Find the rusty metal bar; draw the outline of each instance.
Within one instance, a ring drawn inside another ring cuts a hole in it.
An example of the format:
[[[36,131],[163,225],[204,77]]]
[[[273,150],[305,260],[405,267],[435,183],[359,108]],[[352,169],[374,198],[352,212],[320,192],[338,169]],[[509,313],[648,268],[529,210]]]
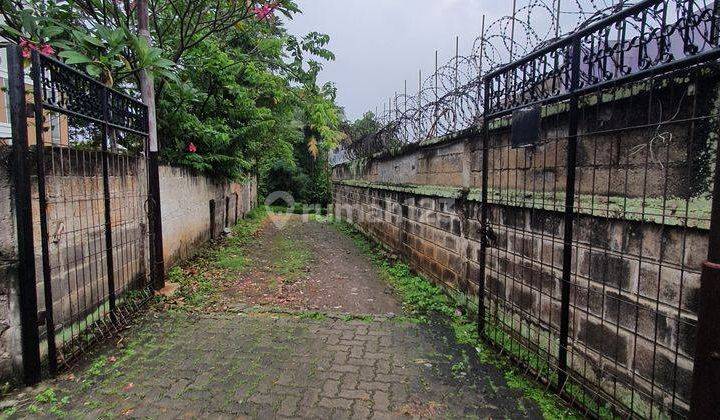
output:
[[[485,327],[485,302],[484,304],[485,290],[486,260],[489,237],[488,213],[488,182],[489,170],[488,166],[489,158],[489,123],[487,118],[483,118],[482,129],[482,180],[481,203],[481,225],[482,233],[481,238],[478,287],[478,333],[482,337]],[[492,79],[484,79],[484,112],[487,116],[489,112],[489,97],[487,94]]]
[[[165,270],[161,203],[159,173],[159,151],[149,151],[148,172],[149,201],[151,205],[148,216],[150,224],[151,234],[150,254],[151,262],[151,282],[156,290],[162,289],[165,285]]]

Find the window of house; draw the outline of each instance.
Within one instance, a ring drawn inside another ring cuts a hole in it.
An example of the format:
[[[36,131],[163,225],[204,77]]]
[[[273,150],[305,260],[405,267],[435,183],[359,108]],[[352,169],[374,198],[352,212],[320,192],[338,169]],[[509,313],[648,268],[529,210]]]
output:
[[[4,78],[0,78],[0,88],[1,92],[0,99],[0,123],[10,123],[9,94],[6,87],[7,85],[7,79],[3,77]]]
[[[51,131],[51,136],[52,144],[56,145],[60,144],[61,138],[61,125],[60,116],[54,112],[50,117]]]

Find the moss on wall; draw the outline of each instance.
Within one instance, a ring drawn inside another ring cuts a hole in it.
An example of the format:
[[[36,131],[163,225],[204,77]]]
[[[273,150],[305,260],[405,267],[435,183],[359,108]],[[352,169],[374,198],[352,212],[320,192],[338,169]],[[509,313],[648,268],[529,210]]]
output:
[[[582,194],[576,196],[576,213],[605,218],[647,222],[675,226],[683,226],[704,229],[709,229],[712,200],[706,196],[688,199],[680,197],[661,197],[629,198],[625,197]],[[481,202],[482,190],[477,188],[465,189],[458,187],[427,185],[374,183],[362,180],[343,180],[334,182],[340,185],[406,193],[415,195],[453,199],[460,199],[466,192],[468,201]],[[530,208],[562,212],[565,208],[565,192],[535,192],[511,189],[488,190],[488,201],[493,204],[524,208]]]

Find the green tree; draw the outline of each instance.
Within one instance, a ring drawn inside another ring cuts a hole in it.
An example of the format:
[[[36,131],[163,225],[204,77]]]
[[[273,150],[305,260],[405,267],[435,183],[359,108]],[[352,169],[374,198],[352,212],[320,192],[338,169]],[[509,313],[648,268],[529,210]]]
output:
[[[381,124],[373,112],[366,112],[362,117],[352,122],[344,122],[343,127],[343,131],[346,133],[349,140],[355,140],[377,132],[382,128]]]
[[[65,0],[0,0],[0,10],[6,23],[2,28],[3,35],[36,49],[50,47],[68,64],[77,66],[105,83],[133,94],[137,93],[139,69],[147,69],[155,73],[159,138],[162,145],[162,155],[166,162],[185,165],[220,178],[237,179],[248,173],[264,177],[273,165],[280,163],[291,169],[297,167],[296,150],[303,145],[314,160],[343,137],[339,130],[340,116],[332,86],[317,86],[317,75],[322,69],[322,61],[335,59],[327,47],[329,36],[314,31],[300,38],[287,33],[281,19],[289,19],[300,10],[292,0],[266,1],[150,0],[150,24],[154,48],[137,35],[134,1]]]

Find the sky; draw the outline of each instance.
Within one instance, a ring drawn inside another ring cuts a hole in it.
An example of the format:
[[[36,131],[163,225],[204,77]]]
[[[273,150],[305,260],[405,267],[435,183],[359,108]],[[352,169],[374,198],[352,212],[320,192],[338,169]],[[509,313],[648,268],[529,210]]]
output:
[[[357,118],[367,111],[374,111],[377,106],[382,112],[382,105],[396,92],[402,92],[407,79],[410,93],[417,89],[419,68],[426,76],[434,70],[435,50],[439,50],[439,60],[442,64],[455,54],[455,37],[459,36],[460,53],[470,50],[476,37],[480,34],[483,13],[488,22],[502,15],[510,14],[512,1],[506,0],[298,0],[303,13],[285,25],[292,34],[300,35],[314,31],[330,34],[331,39],[330,48],[336,56],[336,61],[326,63],[319,82],[333,81],[338,89],[338,104],[344,107],[348,120]]]

